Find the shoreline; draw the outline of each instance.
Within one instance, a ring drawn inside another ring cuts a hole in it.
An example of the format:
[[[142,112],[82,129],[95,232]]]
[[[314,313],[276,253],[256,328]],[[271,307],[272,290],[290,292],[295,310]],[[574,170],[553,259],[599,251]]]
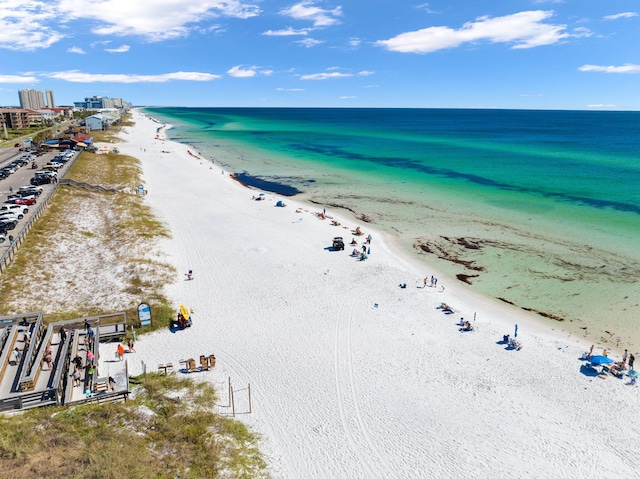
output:
[[[309,198],[300,198],[301,191],[287,185],[266,180],[246,174],[229,173],[231,177],[248,189],[263,192],[296,201],[307,208],[333,208],[347,221],[361,222],[376,231],[377,235],[384,234],[388,242],[394,243],[394,255],[406,257],[415,269],[422,269],[432,271],[439,277],[445,278],[449,287],[457,283],[466,283],[470,287],[460,284],[460,291],[493,301],[493,307],[505,306],[510,313],[523,317],[519,321],[532,321],[541,327],[571,335],[584,343],[587,349],[592,343],[603,349],[614,351],[620,355],[625,348],[633,350],[635,355],[640,355],[640,347],[628,336],[625,341],[619,338],[629,333],[609,333],[607,326],[597,329],[595,325],[580,326],[578,319],[534,308],[525,304],[521,305],[502,296],[494,296],[472,286],[469,280],[475,278],[474,274],[458,274],[454,276],[435,265],[425,254],[432,254],[436,259],[457,264],[464,264],[474,262],[453,257],[442,258],[436,252],[425,250],[422,254],[418,250],[423,246],[418,238],[411,248],[390,232],[381,230],[363,214],[341,204],[316,202]],[[198,156],[191,154],[196,159],[207,162],[224,171],[215,161],[202,156],[195,145],[185,142],[169,139],[168,131],[174,127],[172,124],[164,123],[154,118],[155,122],[162,125],[161,129],[164,141],[182,145],[196,152]],[[598,339],[588,337],[593,333],[602,336]],[[246,183],[242,178],[255,179]],[[273,189],[264,188],[274,184]],[[457,241],[465,241],[464,237]],[[603,335],[608,333],[609,339]],[[347,214],[353,217],[348,219]],[[618,336],[617,341],[613,336]]]
[[[379,230],[399,238],[398,247],[414,256],[427,270],[435,267],[449,277],[448,284],[456,281],[469,283],[473,290],[515,307],[535,320],[605,346],[640,351],[640,335],[633,319],[640,313],[640,306],[633,299],[640,293],[635,278],[640,271],[637,253],[629,253],[629,242],[616,246],[615,240],[603,242],[602,231],[589,225],[586,229],[556,214],[529,217],[527,212],[509,212],[489,204],[482,212],[476,210],[462,195],[455,198],[445,195],[428,202],[421,200],[421,191],[410,189],[400,194],[401,178],[390,179],[397,186],[387,189],[383,179],[369,178],[351,194],[344,189],[346,177],[336,170],[335,181],[323,181],[324,169],[306,171],[293,157],[290,170],[287,156],[256,144],[216,141],[214,135],[194,136],[171,133],[179,143],[192,146],[205,158],[233,172],[251,171],[257,178],[288,184],[287,178],[304,191],[295,197],[301,202],[340,211],[358,221],[363,220]],[[386,192],[384,196],[368,192],[365,186],[370,181],[370,187]],[[419,249],[419,244],[426,244],[431,253]],[[427,228],[429,223],[438,224],[436,229]]]
[[[123,140],[121,151],[141,159],[149,203],[174,234],[165,244],[167,259],[178,271],[194,269],[195,281],[177,280],[167,288],[169,299],[196,309],[195,326],[175,334],[162,330],[137,339],[137,356],[150,366],[213,351],[219,360],[215,372],[195,375],[194,380],[212,382],[224,392],[229,378],[239,392],[237,412],[247,411],[241,391],[251,383],[253,412],[239,417],[265,437],[263,445],[273,474],[276,478],[467,477],[472,473],[500,478],[537,471],[542,475],[628,475],[639,466],[634,454],[635,441],[619,441],[639,435],[634,420],[639,390],[613,378],[602,380],[584,373],[579,358],[590,342],[548,327],[514,308],[477,294],[453,280],[444,282],[445,292],[420,287],[425,276],[437,275],[397,248],[392,237],[328,209],[341,226],[317,218],[319,208],[267,193],[265,201],[251,201],[252,188],[242,187],[215,164],[188,154],[189,145],[152,138],[157,124],[134,110],[135,129]],[[329,248],[332,236],[342,235],[348,244],[357,225],[374,235],[368,260],[360,261]],[[510,352],[500,341],[505,334],[512,334],[516,323],[523,350]],[[477,317],[475,333],[459,332],[458,321]],[[446,315],[438,306],[443,302],[451,305],[454,314]],[[584,443],[600,440],[597,450],[585,450]],[[132,364],[131,374],[141,373],[141,366]],[[609,408],[603,408],[599,398],[609,398]],[[225,405],[216,405],[218,412],[229,414]],[[279,198],[288,205],[284,208],[274,207]],[[461,445],[474,454],[459,454]],[[531,430],[535,440],[522,432]]]

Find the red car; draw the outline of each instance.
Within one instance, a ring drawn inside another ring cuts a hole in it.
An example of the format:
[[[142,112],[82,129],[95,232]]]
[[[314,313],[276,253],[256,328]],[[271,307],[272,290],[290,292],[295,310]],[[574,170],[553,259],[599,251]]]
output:
[[[36,204],[37,200],[33,197],[25,197],[21,198],[16,198],[12,200],[11,199],[11,203],[21,205],[31,205]]]

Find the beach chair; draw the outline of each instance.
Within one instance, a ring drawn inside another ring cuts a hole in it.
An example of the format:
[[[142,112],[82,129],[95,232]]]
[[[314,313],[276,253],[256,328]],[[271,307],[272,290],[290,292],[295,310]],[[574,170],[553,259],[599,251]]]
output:
[[[207,357],[204,355],[200,355],[199,362],[200,360],[200,367],[202,371],[208,371],[209,369],[209,364],[208,357]]]
[[[107,392],[109,387],[108,384],[107,378],[99,378],[94,381],[93,387],[93,391],[94,393],[98,393]]]
[[[194,372],[198,371],[198,367],[197,367],[195,359],[191,358],[187,360],[187,372],[191,373]]]
[[[165,366],[165,374],[170,374],[175,373],[173,364],[171,363],[167,363]]]
[[[209,364],[209,368],[211,369],[215,368],[216,364],[216,358],[213,354],[208,357]]]

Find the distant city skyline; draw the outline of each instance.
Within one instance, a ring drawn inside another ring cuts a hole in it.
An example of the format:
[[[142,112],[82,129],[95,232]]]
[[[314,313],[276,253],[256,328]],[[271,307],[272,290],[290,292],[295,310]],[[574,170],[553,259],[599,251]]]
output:
[[[198,106],[479,108],[640,110],[640,2],[604,2],[600,0],[496,0],[409,2],[390,0],[315,1],[171,0],[104,0],[97,2],[86,0],[12,0],[10,9],[0,11],[0,47],[5,62],[0,78],[0,105],[14,105],[18,90],[55,90],[58,104],[67,105],[93,95],[126,99],[135,105]]]
[[[30,89],[18,90],[18,96],[20,108],[36,110],[41,109],[45,107],[45,101],[43,92],[40,90]]]

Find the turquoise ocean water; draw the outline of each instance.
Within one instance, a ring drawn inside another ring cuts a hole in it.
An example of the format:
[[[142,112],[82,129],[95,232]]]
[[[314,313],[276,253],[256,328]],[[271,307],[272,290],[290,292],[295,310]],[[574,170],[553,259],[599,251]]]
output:
[[[542,320],[595,341],[640,349],[640,288],[637,280],[640,273],[640,112],[400,109],[154,108],[145,111],[157,120],[173,125],[168,134],[171,139],[189,144],[204,157],[239,175],[244,182],[269,190],[294,195],[300,200],[358,218],[364,227],[368,223],[392,235],[400,248],[433,266],[453,281],[465,281],[472,289],[528,310]],[[425,275],[432,274],[425,265]]]

